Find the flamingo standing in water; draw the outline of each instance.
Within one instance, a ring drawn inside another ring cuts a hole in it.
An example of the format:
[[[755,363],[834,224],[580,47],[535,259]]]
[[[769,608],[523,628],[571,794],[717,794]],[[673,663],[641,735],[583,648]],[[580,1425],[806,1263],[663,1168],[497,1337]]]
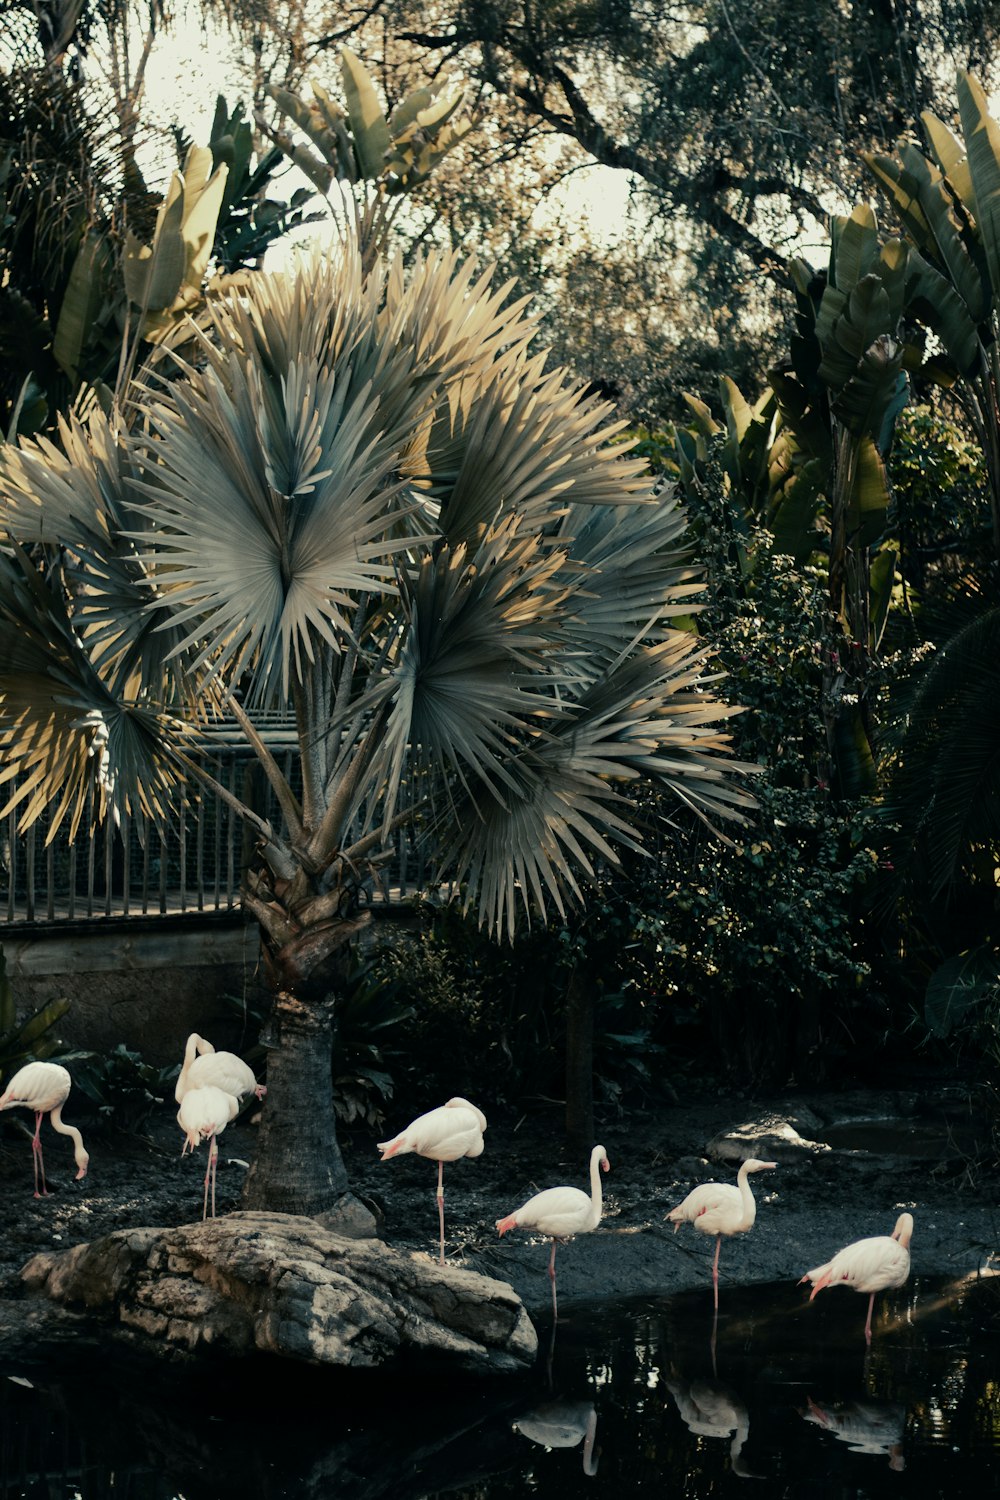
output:
[[[740,1166],[736,1185],[711,1182],[699,1185],[666,1215],[676,1234],[682,1223],[689,1222],[702,1233],[717,1236],[713,1268],[714,1306],[718,1310],[718,1271],[722,1235],[729,1236],[749,1231],[755,1222],[756,1204],[748,1182],[748,1175],[759,1171],[776,1169],[778,1163],[749,1159]]]
[[[483,1135],[487,1127],[486,1118],[480,1110],[463,1097],[453,1097],[443,1105],[418,1117],[396,1136],[377,1145],[383,1161],[399,1155],[414,1153],[438,1162],[437,1198],[439,1214],[439,1263],[444,1265],[444,1219],[443,1164],[465,1156],[478,1157],[484,1149]]]
[[[186,1137],[181,1156],[189,1149],[193,1152],[204,1138],[209,1138],[208,1161],[204,1183],[203,1220],[208,1216],[209,1188],[211,1184],[212,1217],[216,1217],[216,1166],[218,1154],[217,1138],[239,1111],[238,1099],[213,1085],[189,1089],[183,1097],[177,1117],[178,1122]]]
[[[830,1286],[845,1285],[860,1293],[869,1293],[869,1301],[865,1332],[866,1344],[871,1344],[871,1321],[875,1294],[879,1291],[902,1286],[908,1278],[910,1270],[910,1245],[914,1224],[913,1216],[905,1211],[898,1218],[892,1234],[866,1238],[846,1246],[827,1263],[805,1273],[800,1282],[812,1282],[810,1301],[822,1290]]]
[[[602,1195],[600,1171],[609,1171],[609,1162],[603,1145],[596,1145],[591,1154],[590,1165],[591,1195],[573,1186],[561,1186],[544,1190],[530,1198],[517,1210],[496,1222],[496,1228],[501,1236],[514,1228],[534,1229],[551,1238],[552,1244],[548,1272],[551,1282],[554,1323],[558,1318],[556,1287],[555,1256],[558,1243],[564,1243],[578,1234],[594,1230],[600,1222],[602,1211]]]
[[[63,1066],[49,1062],[37,1061],[25,1065],[14,1075],[0,1099],[0,1111],[15,1107],[25,1107],[34,1112],[36,1121],[32,1145],[35,1187],[34,1198],[48,1196],[40,1136],[42,1116],[48,1112],[53,1130],[73,1138],[75,1159],[78,1169],[75,1180],[82,1180],[87,1174],[89,1159],[79,1129],[61,1122],[61,1110],[67,1099],[71,1088],[71,1075]]]
[[[191,1033],[187,1040],[183,1064],[175,1086],[175,1098],[179,1104],[189,1090],[210,1085],[221,1089],[239,1099],[253,1093],[259,1100],[267,1094],[266,1086],[258,1083],[252,1069],[234,1053],[227,1051],[216,1051],[214,1046],[196,1033]]]

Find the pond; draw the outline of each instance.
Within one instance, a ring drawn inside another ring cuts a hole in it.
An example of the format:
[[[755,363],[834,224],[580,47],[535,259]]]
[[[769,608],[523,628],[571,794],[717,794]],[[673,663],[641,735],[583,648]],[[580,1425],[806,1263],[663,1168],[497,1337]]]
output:
[[[631,1491],[700,1500],[747,1488],[785,1500],[895,1496],[918,1500],[964,1500],[1000,1492],[1000,1277],[953,1286],[915,1278],[904,1290],[877,1297],[871,1351],[862,1337],[867,1298],[837,1289],[808,1304],[806,1289],[783,1284],[724,1288],[718,1322],[713,1324],[710,1287],[668,1298],[565,1308],[552,1346],[544,1328],[542,1357],[534,1378],[487,1389],[448,1385],[424,1373],[391,1385],[298,1376],[285,1365],[264,1365],[249,1379],[154,1374],[96,1352],[74,1370],[9,1372],[0,1383],[0,1498],[11,1500],[321,1500],[416,1500],[447,1495],[453,1500],[492,1500],[516,1494],[618,1496]]]

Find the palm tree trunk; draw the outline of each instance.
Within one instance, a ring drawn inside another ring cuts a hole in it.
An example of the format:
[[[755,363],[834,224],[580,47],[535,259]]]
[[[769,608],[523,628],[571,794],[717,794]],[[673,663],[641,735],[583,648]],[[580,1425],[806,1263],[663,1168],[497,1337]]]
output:
[[[331,999],[308,1003],[288,991],[277,992],[272,1020],[272,1044],[268,1054],[267,1095],[263,1111],[257,1152],[244,1189],[243,1207],[312,1216],[332,1210],[349,1186],[337,1139],[331,1080],[333,1004]]]

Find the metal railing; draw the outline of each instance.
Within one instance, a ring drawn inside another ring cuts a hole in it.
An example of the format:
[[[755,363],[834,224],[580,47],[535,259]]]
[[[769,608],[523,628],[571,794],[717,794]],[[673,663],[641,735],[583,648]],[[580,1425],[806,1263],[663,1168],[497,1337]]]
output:
[[[147,817],[125,815],[117,828],[108,820],[97,830],[86,816],[73,844],[61,829],[48,844],[49,820],[44,816],[24,834],[18,834],[16,813],[11,813],[0,831],[0,924],[98,921],[106,918],[236,912],[241,880],[252,852],[253,836],[233,809],[220,797],[192,783],[185,794],[178,815],[166,829],[158,830]],[[280,827],[279,813],[273,794],[248,747],[214,744],[202,752],[210,759],[212,775],[226,790]],[[398,834],[394,860],[368,888],[370,901],[405,898],[423,887],[425,872],[423,856],[409,829]],[[293,750],[271,747],[292,785],[298,759]]]

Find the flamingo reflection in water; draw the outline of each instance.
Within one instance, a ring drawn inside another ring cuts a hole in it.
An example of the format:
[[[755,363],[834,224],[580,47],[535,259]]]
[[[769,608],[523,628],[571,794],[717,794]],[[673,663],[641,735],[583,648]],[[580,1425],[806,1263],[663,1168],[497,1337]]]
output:
[[[593,1403],[581,1402],[553,1401],[532,1409],[515,1420],[513,1427],[530,1440],[549,1449],[575,1447],[583,1440],[583,1473],[591,1477],[597,1473],[600,1450],[595,1448],[597,1414]]]
[[[749,1433],[749,1414],[745,1404],[732,1388],[720,1382],[701,1379],[688,1382],[673,1374],[663,1382],[672,1395],[682,1420],[694,1435],[715,1438],[731,1437],[730,1458],[732,1473],[738,1477],[755,1478],[763,1477],[749,1469],[741,1455]]]
[[[863,1454],[884,1454],[888,1456],[890,1469],[900,1473],[906,1465],[902,1449],[906,1412],[901,1404],[863,1399],[836,1405],[816,1403],[810,1396],[806,1409],[799,1412],[805,1421],[816,1424],[847,1444],[850,1451]]]

